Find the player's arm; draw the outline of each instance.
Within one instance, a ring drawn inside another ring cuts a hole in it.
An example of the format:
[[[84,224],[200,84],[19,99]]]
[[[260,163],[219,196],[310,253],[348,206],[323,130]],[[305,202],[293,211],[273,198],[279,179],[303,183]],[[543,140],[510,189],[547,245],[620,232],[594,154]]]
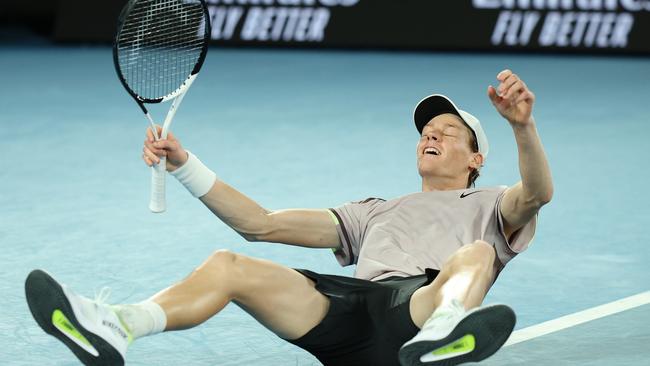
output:
[[[248,241],[264,241],[319,248],[337,248],[341,245],[335,222],[328,210],[306,209],[294,209],[274,211],[267,210],[248,197],[227,184],[217,179],[204,195],[198,197],[214,214]],[[166,140],[154,141],[150,130],[148,130],[143,151],[143,159],[148,166],[158,162],[160,156],[167,156],[167,170],[172,173],[188,161],[188,154],[171,132]]]
[[[535,100],[535,96],[518,76],[509,70],[505,70],[496,75],[499,82],[497,89],[489,85],[488,95],[494,105],[499,112],[511,125],[517,143],[521,181],[507,190],[501,204],[501,213],[504,220],[504,233],[509,237],[527,223],[536,215],[540,208],[551,200],[553,193],[553,186],[550,168],[539,136],[537,132],[535,120],[532,115],[532,110]]]
[[[264,241],[319,248],[338,248],[340,244],[335,222],[328,210],[311,209],[290,209],[274,211],[266,210],[254,201],[227,184],[217,180],[209,192],[200,199],[215,215],[249,241]]]

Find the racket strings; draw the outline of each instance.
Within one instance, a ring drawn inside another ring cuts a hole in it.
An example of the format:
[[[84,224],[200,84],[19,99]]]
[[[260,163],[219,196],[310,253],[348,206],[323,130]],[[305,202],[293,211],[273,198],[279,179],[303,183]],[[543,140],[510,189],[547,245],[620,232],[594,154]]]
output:
[[[148,61],[144,79],[153,81],[148,86],[157,95],[161,95],[179,86],[189,74],[189,68],[193,67],[194,61],[186,58],[191,55],[193,50],[201,46],[201,40],[195,41],[192,45],[193,35],[186,32],[175,32],[174,24],[179,18],[171,19],[161,16],[160,12],[164,10],[163,6],[168,4],[156,4],[143,12],[136,12],[133,17],[140,19],[140,25],[138,29],[135,47],[131,59],[137,61],[142,58]],[[172,3],[172,7],[166,10],[177,14],[179,7],[178,3]],[[181,13],[181,21],[186,18],[185,14]],[[170,74],[177,76],[170,78]],[[196,15],[201,16],[201,11]],[[144,46],[140,46],[144,42]]]
[[[123,76],[130,88],[143,99],[158,99],[172,94],[179,89],[191,74],[200,58],[206,43],[206,21],[203,6],[199,0],[145,0],[136,2],[124,21],[117,40],[118,63]]]

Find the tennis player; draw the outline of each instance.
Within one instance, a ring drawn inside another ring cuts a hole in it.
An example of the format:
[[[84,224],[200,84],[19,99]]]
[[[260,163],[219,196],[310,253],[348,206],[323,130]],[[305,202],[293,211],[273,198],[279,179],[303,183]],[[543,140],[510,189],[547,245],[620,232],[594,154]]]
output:
[[[418,172],[422,178],[422,191],[391,199],[370,198],[331,209],[294,209],[269,211],[222,181],[172,135],[156,143],[148,130],[142,157],[148,166],[157,163],[160,157],[167,156],[167,170],[220,219],[249,241],[274,242],[316,248],[332,248],[341,266],[356,265],[355,278],[320,274],[304,269],[296,269],[222,250],[216,251],[182,281],[137,304],[109,305],[77,295],[41,270],[31,272],[25,287],[30,308],[40,327],[66,344],[84,363],[96,365],[123,364],[127,348],[133,340],[161,332],[191,328],[213,317],[233,301],[275,334],[315,355],[324,365],[451,365],[482,360],[497,351],[511,334],[515,324],[515,313],[505,305],[481,306],[484,297],[505,265],[528,246],[535,232],[537,211],[552,199],[553,190],[551,174],[532,114],[535,96],[517,75],[507,69],[497,74],[498,88],[488,87],[487,94],[498,112],[510,123],[518,146],[521,181],[510,187],[472,188],[488,154],[488,141],[479,120],[442,95],[431,95],[418,102],[413,116],[420,137],[416,150]]]

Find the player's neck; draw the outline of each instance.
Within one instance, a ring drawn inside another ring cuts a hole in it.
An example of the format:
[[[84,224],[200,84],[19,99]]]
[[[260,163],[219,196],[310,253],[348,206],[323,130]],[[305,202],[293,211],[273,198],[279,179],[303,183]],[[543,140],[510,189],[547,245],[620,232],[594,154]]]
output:
[[[457,178],[441,177],[422,177],[422,191],[425,192],[436,191],[457,190],[466,189],[467,179],[461,177]]]

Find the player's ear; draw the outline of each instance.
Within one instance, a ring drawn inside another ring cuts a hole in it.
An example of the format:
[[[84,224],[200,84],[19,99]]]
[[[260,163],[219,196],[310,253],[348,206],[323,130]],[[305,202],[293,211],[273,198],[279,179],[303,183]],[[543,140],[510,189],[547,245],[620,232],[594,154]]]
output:
[[[470,159],[469,164],[469,168],[472,169],[480,170],[480,169],[483,165],[484,160],[483,155],[477,152],[476,153],[472,153]]]

